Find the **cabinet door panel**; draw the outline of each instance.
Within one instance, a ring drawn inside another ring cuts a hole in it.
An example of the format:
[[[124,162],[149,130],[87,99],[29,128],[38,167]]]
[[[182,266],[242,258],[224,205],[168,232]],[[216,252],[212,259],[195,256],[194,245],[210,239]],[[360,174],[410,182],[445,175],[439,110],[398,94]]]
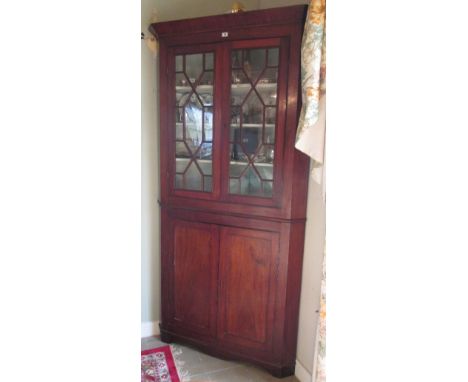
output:
[[[168,80],[172,97],[168,97],[173,109],[167,117],[168,122],[166,126],[167,133],[166,140],[168,145],[167,149],[171,158],[168,164],[170,168],[169,173],[170,193],[174,195],[193,197],[200,199],[217,199],[219,194],[219,157],[220,122],[221,114],[219,102],[222,78],[219,66],[221,46],[215,44],[208,44],[196,47],[182,47],[171,49],[169,64]]]
[[[220,313],[218,321],[218,336],[224,341],[261,350],[266,350],[272,345],[272,330],[275,292],[274,288],[277,270],[276,263],[278,248],[278,235],[274,233],[233,228],[221,228],[220,255]]]
[[[174,221],[174,256],[173,260],[174,282],[173,288],[174,304],[173,318],[175,325],[182,326],[203,333],[215,333],[215,328],[217,283],[217,245],[218,241],[217,228],[208,224],[192,223],[180,221]]]
[[[223,195],[227,200],[265,205],[276,205],[281,195],[282,169],[283,156],[281,148],[283,144],[285,112],[284,101],[286,96],[287,78],[286,70],[288,45],[281,38],[252,41],[237,41],[232,43],[229,52],[229,80],[230,103],[224,106],[230,112],[226,122],[229,126],[229,137],[224,138],[223,161]]]

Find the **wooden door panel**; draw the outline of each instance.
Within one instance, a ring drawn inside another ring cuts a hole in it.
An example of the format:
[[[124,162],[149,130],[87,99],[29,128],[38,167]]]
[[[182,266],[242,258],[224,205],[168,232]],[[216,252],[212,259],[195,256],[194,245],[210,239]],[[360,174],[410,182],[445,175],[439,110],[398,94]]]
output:
[[[199,332],[215,333],[217,282],[217,247],[218,241],[217,228],[213,225],[180,221],[174,221],[174,260],[174,283],[173,287],[174,305],[173,318],[175,324],[190,328]]]
[[[278,235],[274,233],[234,228],[221,228],[220,255],[220,313],[218,321],[218,334],[221,339],[229,342],[257,349],[267,350],[271,344],[274,306],[276,263],[278,247]]]

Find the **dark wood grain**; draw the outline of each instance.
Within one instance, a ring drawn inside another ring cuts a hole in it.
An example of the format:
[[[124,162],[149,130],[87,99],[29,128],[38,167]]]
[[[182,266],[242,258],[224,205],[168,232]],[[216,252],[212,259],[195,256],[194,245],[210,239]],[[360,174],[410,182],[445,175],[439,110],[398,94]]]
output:
[[[294,374],[307,197],[309,159],[293,147],[300,107],[300,49],[306,6],[289,7],[152,24],[150,30],[158,37],[160,45],[160,109],[161,239],[161,337],[163,341],[178,341],[194,345],[215,356],[252,362],[267,369],[275,376],[282,377]],[[275,184],[272,198],[233,195],[228,193],[231,63],[231,49],[246,49],[272,46],[280,48],[278,79],[274,174]],[[174,61],[175,54],[192,54],[209,51],[215,52],[213,158],[213,191],[207,192],[174,189],[175,88]],[[228,37],[222,37],[221,32],[228,32]]]
[[[205,224],[174,221],[174,255],[173,259],[174,279],[173,291],[174,301],[174,321],[179,325],[193,328],[193,330],[215,334],[214,321],[216,313],[217,283],[217,242],[215,228]]]
[[[305,10],[306,6],[302,5],[296,5],[298,6],[282,7],[266,10],[259,10],[233,14],[228,14],[213,16],[164,22],[152,24],[149,29],[157,37],[162,38],[168,36],[174,36],[179,34],[186,35],[190,35],[210,31],[216,31],[226,29],[248,29],[248,27],[256,27],[263,26],[270,27],[286,24],[294,24],[303,25],[305,18]]]
[[[275,276],[276,270],[275,263],[278,251],[278,234],[254,230],[223,227],[221,231],[220,244],[220,306],[218,320],[218,336],[221,341],[230,342],[250,347],[266,350],[271,347],[274,308],[275,300]]]

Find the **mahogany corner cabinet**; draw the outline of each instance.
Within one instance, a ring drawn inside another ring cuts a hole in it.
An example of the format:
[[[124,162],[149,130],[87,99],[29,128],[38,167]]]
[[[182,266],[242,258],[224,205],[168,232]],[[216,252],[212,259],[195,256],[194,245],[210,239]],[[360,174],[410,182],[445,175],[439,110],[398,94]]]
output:
[[[209,354],[224,358],[245,361],[261,366],[277,377],[293,375],[295,366],[307,196],[309,158],[293,148],[300,107],[300,48],[307,6],[300,5],[151,24],[150,31],[159,39],[159,89],[161,208],[161,252],[162,314],[160,326],[161,337],[164,342],[176,341],[192,345]]]

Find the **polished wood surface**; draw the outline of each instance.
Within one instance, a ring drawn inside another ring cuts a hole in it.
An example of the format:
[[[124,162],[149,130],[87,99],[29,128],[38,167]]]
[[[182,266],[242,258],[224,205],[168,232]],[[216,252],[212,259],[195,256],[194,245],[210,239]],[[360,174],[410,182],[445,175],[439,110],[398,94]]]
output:
[[[160,40],[160,97],[161,251],[161,335],[164,342],[183,341],[215,356],[252,362],[265,368],[278,378],[294,374],[306,209],[309,159],[293,147],[300,107],[300,45],[307,6],[288,7],[153,24],[150,29]],[[232,50],[268,48],[279,48],[274,156],[274,187],[272,197],[231,194],[229,190],[230,148]],[[196,54],[205,52],[214,52],[212,187],[211,193],[175,188],[175,106],[175,73],[175,55]]]
[[[174,320],[177,325],[192,326],[195,331],[214,333],[214,327],[212,311],[216,305],[217,259],[216,235],[213,234],[211,225],[174,221],[174,249],[173,253],[174,275],[173,293],[174,303]]]
[[[300,47],[302,35],[302,26],[306,9],[305,5],[260,11],[253,11],[258,22],[256,28],[246,28],[236,15],[222,15],[233,22],[221,23],[217,16],[190,20],[190,24],[199,24],[200,30],[211,31],[204,41],[198,41],[201,33],[192,33],[184,21],[152,24],[150,29],[159,36],[160,50],[160,132],[161,204],[171,206],[176,206],[235,215],[241,214],[245,215],[289,220],[294,219],[305,219],[309,158],[294,148],[294,143],[299,111],[300,95],[299,81],[300,73]],[[275,184],[276,190],[273,198],[248,197],[230,194],[227,189],[229,159],[225,155],[228,151],[230,88],[230,53],[233,48],[245,47],[280,46],[280,71],[278,81],[278,110],[277,114],[275,162]],[[184,190],[174,190],[173,155],[174,97],[170,96],[174,91],[174,54],[198,52],[215,51],[215,94],[213,162],[213,193],[208,193]],[[225,38],[217,38],[220,28],[234,24],[236,35],[231,34]],[[268,20],[279,20],[279,24],[267,25]],[[175,43],[172,39],[180,36],[180,43]],[[178,25],[173,32],[170,26],[174,23]]]
[[[303,25],[305,18],[305,6],[301,5],[296,6],[282,7],[266,10],[257,10],[239,13],[204,17],[163,22],[150,25],[150,30],[156,37],[163,38],[169,38],[180,35],[190,35],[204,33],[211,31],[216,32],[220,30],[246,29],[250,29],[249,26],[257,28],[261,26],[271,27],[292,24],[296,24]]]
[[[254,348],[265,350],[271,346],[274,315],[274,299],[276,272],[275,265],[278,249],[278,235],[274,233],[245,229],[222,227],[220,243],[220,305],[218,321],[218,336],[223,341],[235,343]]]

